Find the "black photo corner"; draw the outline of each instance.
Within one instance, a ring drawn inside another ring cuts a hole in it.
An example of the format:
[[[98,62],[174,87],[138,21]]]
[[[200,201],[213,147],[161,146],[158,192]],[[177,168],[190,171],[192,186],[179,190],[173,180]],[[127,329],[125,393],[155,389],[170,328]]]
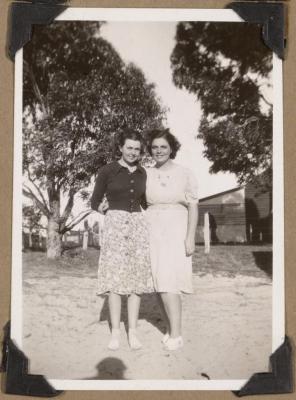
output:
[[[13,342],[10,337],[10,321],[4,326],[4,338],[2,346],[2,353],[1,372],[5,374],[2,390],[4,393],[9,394],[44,397],[53,397],[63,393],[53,388],[42,375],[28,374],[28,359],[25,355]]]
[[[238,391],[233,392],[237,397],[241,397],[250,395],[267,394],[280,394],[291,393],[294,391],[293,376],[293,357],[291,344],[289,339],[286,335],[284,343],[270,356],[270,366],[271,372],[263,373],[257,373],[253,374],[247,383]]]
[[[4,326],[4,338],[2,348],[1,372],[5,375],[3,380],[2,389],[4,393],[10,394],[45,397],[53,397],[62,393],[51,386],[42,375],[28,375],[28,365],[29,361],[23,352],[15,345],[10,336],[10,322]],[[33,24],[39,24],[44,25],[49,24],[68,7],[66,0],[29,0],[20,2],[16,1],[11,3],[9,13],[9,25],[7,39],[7,52],[12,62],[17,51],[25,45],[31,38]],[[229,3],[226,7],[236,12],[244,21],[262,25],[262,39],[266,45],[276,53],[280,59],[284,59],[285,41],[284,4],[280,2],[258,1],[238,1]],[[238,391],[233,391],[234,395],[238,397],[260,394],[277,394],[292,393],[294,389],[293,378],[293,353],[290,339],[286,336],[284,342],[270,357],[270,372],[260,372],[254,373],[246,384]]]
[[[10,59],[14,61],[15,53],[27,43],[31,39],[32,31],[32,27],[34,24],[43,25],[49,24],[67,8],[67,0],[24,0],[27,2],[13,2],[10,6],[9,12],[8,33],[7,53]]]
[[[284,34],[285,36],[284,4],[281,2],[272,2],[266,1],[252,2],[239,1],[230,3],[227,7],[234,11],[246,22],[260,24],[262,25],[262,37],[263,41],[279,58],[284,59],[285,39]]]

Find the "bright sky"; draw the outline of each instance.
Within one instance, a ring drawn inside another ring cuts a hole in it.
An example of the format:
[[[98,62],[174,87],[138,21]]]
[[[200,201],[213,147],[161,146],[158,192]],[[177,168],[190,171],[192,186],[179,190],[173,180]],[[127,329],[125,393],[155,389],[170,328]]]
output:
[[[170,65],[170,57],[175,44],[176,22],[107,22],[101,29],[101,35],[113,45],[125,62],[132,62],[142,69],[148,81],[156,84],[156,92],[164,104],[169,110],[167,116],[167,124],[173,134],[177,136],[182,145],[182,147],[175,161],[192,169],[196,174],[199,184],[200,198],[233,188],[238,186],[234,175],[221,173],[213,175],[209,173],[210,162],[202,156],[203,148],[202,140],[196,140],[201,114],[200,105],[195,96],[184,90],[177,89],[172,81],[172,73]]]

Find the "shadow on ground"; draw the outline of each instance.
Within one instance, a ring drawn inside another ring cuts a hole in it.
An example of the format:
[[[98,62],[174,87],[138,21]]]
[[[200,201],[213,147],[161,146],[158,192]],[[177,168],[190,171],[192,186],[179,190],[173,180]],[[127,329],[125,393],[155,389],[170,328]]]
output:
[[[163,334],[166,332],[166,325],[164,319],[162,315],[160,306],[158,298],[156,294],[143,294],[141,297],[141,303],[139,315],[139,319],[145,320],[151,324]],[[104,303],[100,315],[100,321],[108,321],[109,327],[111,331],[110,317],[109,313],[108,304],[108,298],[109,297],[105,296]],[[124,324],[126,331],[128,330],[127,307],[127,296],[122,296],[122,301],[121,320]]]
[[[259,268],[263,271],[270,277],[272,278],[272,252],[268,251],[253,251],[253,255],[257,266]]]
[[[94,376],[90,378],[83,378],[86,380],[123,380],[125,379],[124,374],[127,368],[125,364],[119,359],[114,357],[107,357],[98,363],[96,367],[97,371],[97,376]]]

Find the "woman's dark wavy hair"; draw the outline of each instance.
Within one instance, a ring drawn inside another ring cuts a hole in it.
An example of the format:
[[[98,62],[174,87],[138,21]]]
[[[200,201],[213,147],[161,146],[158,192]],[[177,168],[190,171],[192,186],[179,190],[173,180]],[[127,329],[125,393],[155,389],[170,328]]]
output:
[[[126,140],[128,139],[136,141],[139,141],[141,145],[141,155],[143,154],[144,150],[144,140],[142,136],[138,131],[131,129],[126,129],[122,131],[121,131],[114,136],[114,140],[113,151],[114,158],[119,159],[121,156],[120,147],[124,146]]]
[[[169,130],[170,129],[155,129],[151,131],[150,131],[147,136],[147,148],[150,155],[152,155],[152,144],[153,140],[160,138],[164,139],[168,142],[170,147],[172,151],[169,158],[173,159],[175,158],[177,153],[181,146],[181,145],[177,139]]]

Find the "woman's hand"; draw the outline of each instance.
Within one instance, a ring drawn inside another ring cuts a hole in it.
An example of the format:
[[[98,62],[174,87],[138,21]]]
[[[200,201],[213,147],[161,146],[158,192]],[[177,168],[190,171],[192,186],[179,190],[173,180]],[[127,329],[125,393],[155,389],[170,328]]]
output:
[[[188,236],[185,240],[185,248],[186,256],[188,257],[192,256],[195,250],[195,242],[194,238],[188,238]]]
[[[109,208],[109,204],[107,198],[104,198],[100,204],[98,208],[98,212],[101,214],[105,214],[106,212]]]
[[[195,238],[196,230],[198,219],[198,209],[197,205],[193,203],[189,203],[188,206],[188,221],[187,232],[185,242],[185,246],[186,256],[188,257],[192,255],[194,253],[195,249]]]

